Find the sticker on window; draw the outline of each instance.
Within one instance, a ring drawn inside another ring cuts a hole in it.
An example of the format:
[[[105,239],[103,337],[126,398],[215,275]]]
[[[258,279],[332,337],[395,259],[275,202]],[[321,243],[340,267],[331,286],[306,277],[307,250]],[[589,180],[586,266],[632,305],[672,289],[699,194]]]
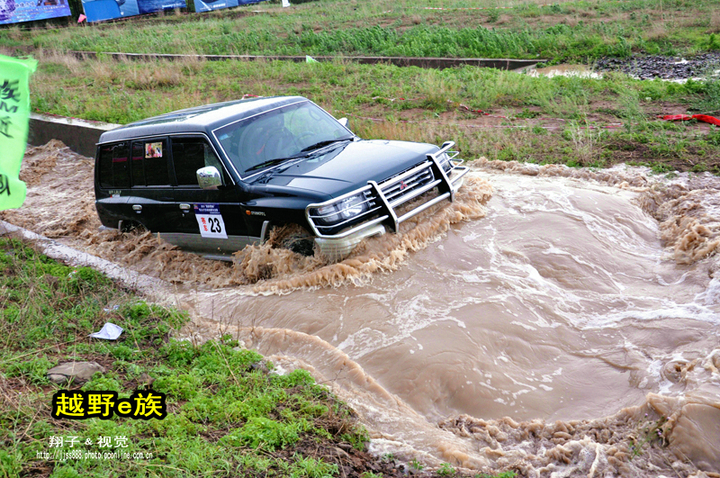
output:
[[[201,236],[203,237],[227,239],[227,234],[222,216],[219,210],[219,204],[194,204],[194,210],[199,227]]]
[[[154,158],[160,158],[163,156],[162,147],[162,142],[157,142],[153,143],[145,143],[145,159]]]

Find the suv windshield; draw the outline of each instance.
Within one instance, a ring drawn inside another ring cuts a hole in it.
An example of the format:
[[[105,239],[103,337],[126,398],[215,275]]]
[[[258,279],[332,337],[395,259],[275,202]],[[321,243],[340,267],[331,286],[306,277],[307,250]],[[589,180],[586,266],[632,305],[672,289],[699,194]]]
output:
[[[306,155],[313,150],[343,140],[350,139],[354,136],[333,118],[317,106],[310,102],[301,102],[258,115],[218,129],[215,133],[226,155],[234,164],[240,174],[250,173],[280,163],[284,159]]]

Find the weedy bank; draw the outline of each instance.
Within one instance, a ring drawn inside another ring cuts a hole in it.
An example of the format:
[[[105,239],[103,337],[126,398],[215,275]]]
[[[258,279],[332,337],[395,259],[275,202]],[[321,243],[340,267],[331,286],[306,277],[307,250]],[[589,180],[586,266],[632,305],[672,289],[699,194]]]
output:
[[[278,3],[267,3],[206,14],[183,14],[133,18],[121,23],[32,30],[16,27],[0,30],[0,46],[10,47],[155,53],[342,55],[517,58],[543,58],[556,62],[590,62],[602,56],[627,56],[632,53],[663,54],[689,54],[720,48],[720,17],[715,0],[626,0],[622,1],[588,0],[560,1],[548,6],[544,0],[507,1],[493,0],[427,0],[423,2],[382,0],[318,0],[283,9]]]
[[[581,76],[535,77],[519,73],[471,67],[440,70],[384,65],[363,65],[342,61],[325,63],[257,62],[206,62],[195,59],[172,62],[118,62],[107,59],[81,61],[69,55],[37,52],[41,62],[38,71],[32,78],[32,104],[34,111],[123,124],[166,112],[207,103],[238,99],[248,95],[302,95],[310,98],[338,117],[348,116],[351,128],[361,137],[422,141],[439,144],[448,139],[456,140],[464,158],[473,159],[482,156],[493,159],[601,167],[621,162],[650,165],[659,173],[673,170],[720,173],[720,130],[697,122],[672,123],[658,120],[659,115],[689,113],[720,114],[720,80],[713,78],[683,83],[635,80],[625,75],[608,73],[598,80]]]
[[[359,65],[343,60],[318,65],[277,62],[205,62],[193,59],[176,62],[115,62],[103,59],[80,62],[62,52],[71,50],[171,53],[251,54],[450,56],[544,58],[552,62],[579,61],[588,64],[605,55],[657,54],[686,55],[720,49],[720,13],[713,0],[572,0],[545,6],[544,0],[502,1],[429,0],[425,3],[384,0],[357,1],[319,0],[284,8],[272,3],[201,14],[178,14],[134,18],[118,23],[43,29],[7,28],[0,30],[0,50],[11,55],[31,53],[42,60],[32,86],[34,111],[122,124],[185,107],[255,95],[305,95],[340,117],[349,116],[352,128],[359,136],[440,143],[452,137],[465,157],[602,167],[620,162],[651,166],[655,172],[687,171],[720,173],[720,132],[698,122],[670,123],[657,120],[658,115],[694,113],[720,115],[720,81],[708,70],[706,79],[679,84],[657,81],[637,81],[623,75],[607,73],[602,79],[576,77],[534,78],[510,72],[464,67],[439,71],[376,65]]]
[[[302,370],[279,375],[258,353],[242,348],[228,336],[199,345],[173,339],[172,334],[188,320],[186,314],[146,303],[92,269],[68,267],[42,255],[18,241],[0,237],[0,392],[0,476],[105,477],[261,476],[265,477],[398,476],[405,466],[389,458],[374,458],[364,451],[368,437],[352,411]],[[53,394],[61,390],[117,392],[119,399],[128,398],[136,390],[166,394],[167,417],[147,420],[113,416],[109,419],[91,418],[82,420],[56,419],[51,416]],[[104,368],[85,383],[54,384],[46,378],[47,371],[60,362],[94,361]],[[111,342],[87,337],[101,328],[106,321],[125,328],[119,339]]]

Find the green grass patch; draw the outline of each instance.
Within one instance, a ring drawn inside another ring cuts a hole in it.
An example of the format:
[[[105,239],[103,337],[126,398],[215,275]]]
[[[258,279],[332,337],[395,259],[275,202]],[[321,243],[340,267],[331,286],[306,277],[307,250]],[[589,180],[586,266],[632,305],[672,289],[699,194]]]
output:
[[[716,172],[720,164],[720,139],[715,129],[699,134],[697,124],[658,121],[656,117],[668,104],[675,112],[678,104],[684,104],[687,111],[707,112],[719,93],[717,80],[689,81],[685,84],[634,80],[624,75],[608,73],[601,79],[574,77],[533,77],[512,72],[470,67],[437,70],[387,65],[361,65],[342,61],[314,64],[282,62],[204,62],[191,59],[177,62],[116,62],[107,60],[79,61],[68,56],[50,56],[40,62],[39,70],[32,78],[32,106],[36,111],[117,123],[126,123],[190,106],[241,98],[246,94],[270,96],[296,94],[308,97],[338,117],[348,116],[352,130],[362,137],[441,143],[452,138],[466,160],[483,156],[492,159],[602,167],[620,162],[670,162],[672,169],[686,170],[704,162],[707,171]],[[460,108],[461,104],[470,108],[508,117],[479,128],[475,122],[482,116]],[[620,131],[603,128],[608,123],[624,123]]]
[[[689,54],[720,49],[720,18],[714,12],[715,0],[631,0],[623,2],[587,1],[581,0],[540,7],[535,2],[525,1],[504,9],[494,0],[471,2],[456,0],[439,2],[430,0],[420,5],[381,0],[361,1],[320,0],[286,9],[277,4],[267,4],[202,14],[164,15],[158,18],[137,18],[121,23],[46,29],[29,31],[11,27],[0,31],[0,47],[12,48],[23,47],[75,50],[157,53],[336,55],[425,56],[513,58],[544,58],[556,63],[571,61],[591,62],[602,56],[627,56],[633,53]],[[445,11],[427,10],[424,6],[441,6]],[[462,10],[467,7],[484,7],[488,10]]]

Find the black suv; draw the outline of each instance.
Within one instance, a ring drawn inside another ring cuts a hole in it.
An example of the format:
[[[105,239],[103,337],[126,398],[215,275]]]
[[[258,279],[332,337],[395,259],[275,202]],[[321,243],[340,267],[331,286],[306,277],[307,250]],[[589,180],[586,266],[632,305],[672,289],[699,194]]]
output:
[[[306,229],[322,253],[334,261],[345,256],[364,238],[396,230],[400,222],[439,202],[452,199],[467,171],[448,150],[455,143],[447,142],[440,148],[432,144],[379,140],[361,140],[347,128],[345,118],[339,121],[304,97],[269,97],[219,103],[177,111],[130,124],[102,134],[97,148],[95,178],[96,207],[103,226],[125,230],[139,226],[158,233],[166,241],[214,258],[224,258],[249,244],[265,240],[271,226],[297,224]],[[397,208],[426,193],[404,209],[398,216]]]

